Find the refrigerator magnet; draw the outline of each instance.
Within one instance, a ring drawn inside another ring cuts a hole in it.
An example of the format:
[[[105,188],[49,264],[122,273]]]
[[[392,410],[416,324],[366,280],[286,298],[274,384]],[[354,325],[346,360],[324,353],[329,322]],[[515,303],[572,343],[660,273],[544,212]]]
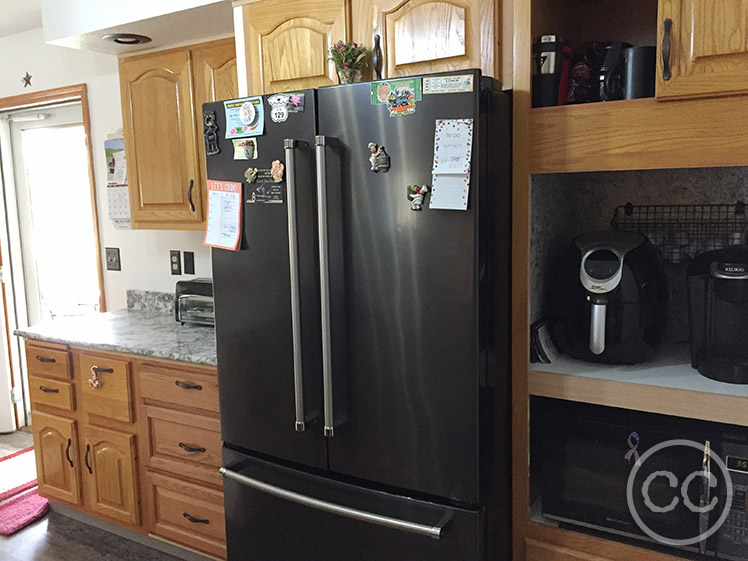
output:
[[[426,185],[419,186],[417,185],[411,185],[407,187],[407,197],[411,204],[411,210],[416,211],[421,211],[423,207],[425,195],[430,191]]]
[[[264,131],[264,109],[261,96],[225,101],[224,105],[226,120],[226,125],[225,138],[230,139],[262,135]]]
[[[245,138],[241,139],[232,139],[234,150],[233,160],[242,160],[257,159],[258,155],[257,150],[257,141],[253,138]]]
[[[304,111],[304,93],[289,93],[287,94],[278,94],[268,97],[267,101],[270,106],[270,116],[272,121],[278,123],[285,122],[291,113],[295,113]]]
[[[411,114],[415,112],[416,102],[421,101],[422,97],[422,82],[420,78],[400,80],[393,80],[371,83],[371,105],[386,105],[391,117]]]
[[[214,155],[220,153],[220,148],[218,142],[218,127],[216,123],[216,116],[215,111],[203,111],[204,134],[206,149],[206,156]]]
[[[390,158],[385,151],[385,147],[382,145],[378,145],[375,143],[371,142],[367,144],[370,154],[369,159],[371,166],[371,170],[375,172],[387,172],[390,167]]]

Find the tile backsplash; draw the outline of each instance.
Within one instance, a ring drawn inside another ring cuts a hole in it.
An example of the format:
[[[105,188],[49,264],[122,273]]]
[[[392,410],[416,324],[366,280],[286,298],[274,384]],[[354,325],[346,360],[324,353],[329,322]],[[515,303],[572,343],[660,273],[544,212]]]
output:
[[[540,175],[533,176],[531,186],[531,203],[530,316],[532,322],[548,314],[554,291],[554,263],[563,258],[566,250],[575,237],[585,232],[609,230],[615,208],[630,202],[635,205],[691,204],[730,204],[740,200],[748,202],[748,167],[675,169]],[[688,340],[687,294],[685,281],[687,263],[675,264],[665,264],[670,289],[669,318],[665,338],[672,342]]]

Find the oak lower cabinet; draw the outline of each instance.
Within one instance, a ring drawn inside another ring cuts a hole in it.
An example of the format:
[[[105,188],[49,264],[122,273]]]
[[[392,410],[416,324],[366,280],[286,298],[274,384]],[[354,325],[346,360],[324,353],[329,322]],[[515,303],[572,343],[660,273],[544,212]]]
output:
[[[119,58],[120,87],[131,212],[133,228],[158,229],[200,229],[204,228],[205,184],[202,102],[237,97],[235,48],[233,38],[191,46]]]
[[[138,496],[135,483],[137,471],[136,460],[135,435],[98,427],[88,426],[83,429],[82,439],[84,464],[84,500],[90,511],[136,526],[139,522]]]
[[[148,529],[151,534],[220,558],[226,558],[225,531],[222,480],[219,474],[222,447],[218,403],[216,368],[175,368],[162,364],[142,363],[137,372],[141,398],[140,415],[142,425],[141,454],[145,468],[145,502],[148,514]]]
[[[226,557],[222,480],[218,471],[221,464],[221,447],[216,368],[171,361],[28,340],[26,346],[30,388],[33,433],[40,495],[129,529],[205,554],[220,558]]]
[[[39,494],[49,498],[55,498],[78,506],[81,502],[80,483],[80,465],[78,449],[77,424],[75,420],[51,414],[34,411],[32,415],[32,425],[37,471]]]
[[[748,92],[748,0],[658,0],[658,21],[657,98],[662,99],[708,96]]]

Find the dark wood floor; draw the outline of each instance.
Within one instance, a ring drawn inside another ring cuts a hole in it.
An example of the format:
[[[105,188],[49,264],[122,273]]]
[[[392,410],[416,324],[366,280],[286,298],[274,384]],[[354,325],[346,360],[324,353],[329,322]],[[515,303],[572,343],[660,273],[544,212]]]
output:
[[[8,538],[0,536],[0,561],[181,561],[180,559],[111,533],[97,528],[55,512],[51,512],[40,520]],[[17,450],[23,449],[31,445],[31,435],[23,433],[0,434],[0,457]]]

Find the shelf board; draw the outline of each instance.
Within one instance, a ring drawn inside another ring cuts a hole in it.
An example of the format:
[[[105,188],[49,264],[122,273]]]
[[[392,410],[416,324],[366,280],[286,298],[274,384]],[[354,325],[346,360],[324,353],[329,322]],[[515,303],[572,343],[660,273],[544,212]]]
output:
[[[688,344],[663,346],[656,358],[650,362],[629,366],[604,365],[575,360],[563,355],[551,364],[531,364],[529,375],[529,391],[531,395],[542,396],[706,420],[748,426],[748,385],[729,384],[708,379],[691,367]]]
[[[674,101],[660,101],[650,98],[531,109],[529,113],[530,155],[530,173],[552,173],[701,167],[748,166],[748,119],[738,118],[748,113],[748,95],[705,99]]]

